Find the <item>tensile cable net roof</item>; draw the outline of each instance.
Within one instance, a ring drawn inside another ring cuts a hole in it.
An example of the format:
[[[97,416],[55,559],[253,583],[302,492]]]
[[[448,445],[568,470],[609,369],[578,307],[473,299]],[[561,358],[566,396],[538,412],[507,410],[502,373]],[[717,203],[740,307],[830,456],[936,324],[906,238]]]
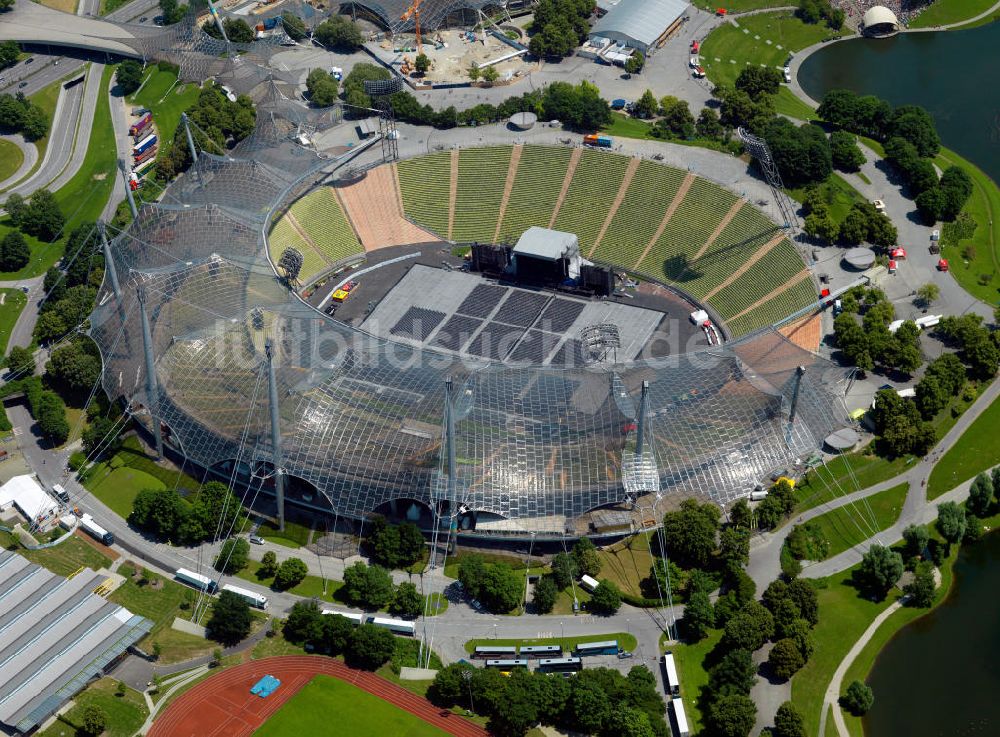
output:
[[[139,421],[152,428],[140,313],[144,308],[151,326],[158,405],[166,443],[202,467],[231,468],[234,461],[265,466],[272,460],[264,345],[274,346],[284,472],[312,484],[337,514],[359,518],[394,499],[417,500],[430,506],[453,495],[452,513],[459,506],[526,523],[541,517],[572,519],[588,511],[650,493],[696,495],[724,504],[744,495],[771,472],[815,451],[830,432],[845,424],[844,409],[835,392],[844,371],[769,329],[721,346],[663,358],[572,367],[514,365],[477,360],[377,338],[320,313],[302,301],[279,280],[267,256],[266,235],[272,215],[312,186],[335,165],[294,141],[298,125],[274,105],[258,114],[258,129],[227,156],[206,155],[166,189],[162,204],[144,206],[135,222],[112,238],[111,248],[123,295],[119,302],[106,279],[91,319],[91,333],[103,357],[103,385],[110,398],[125,401]],[[451,378],[454,469],[448,466],[445,384]],[[643,382],[648,382],[644,453],[635,452]],[[318,129],[336,123],[319,113],[311,121]],[[795,419],[788,421],[798,383]]]

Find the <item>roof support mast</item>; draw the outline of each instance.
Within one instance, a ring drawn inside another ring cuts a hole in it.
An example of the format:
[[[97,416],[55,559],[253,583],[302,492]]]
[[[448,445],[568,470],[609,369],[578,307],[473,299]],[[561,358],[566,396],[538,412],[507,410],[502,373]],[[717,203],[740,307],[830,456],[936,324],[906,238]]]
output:
[[[265,351],[268,369],[268,382],[271,435],[277,511],[279,530],[284,530],[285,522],[284,495],[284,477],[278,404],[278,396],[273,353],[274,348],[271,340],[267,339],[265,343]]]
[[[155,443],[157,458],[161,460],[164,456],[161,423],[159,413],[158,388],[155,370],[155,363],[149,319],[146,309],[146,294],[144,289],[140,286],[137,291],[139,306],[145,362],[147,389],[147,401]]]

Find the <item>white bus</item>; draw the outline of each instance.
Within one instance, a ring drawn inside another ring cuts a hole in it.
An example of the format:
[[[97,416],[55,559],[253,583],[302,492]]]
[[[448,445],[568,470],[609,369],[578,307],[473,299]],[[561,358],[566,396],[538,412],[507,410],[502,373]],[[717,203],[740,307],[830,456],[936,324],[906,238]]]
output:
[[[495,668],[505,671],[509,671],[515,668],[528,668],[528,659],[516,658],[514,659],[491,659],[486,661],[485,666],[487,668]]]
[[[368,621],[370,624],[387,629],[397,634],[415,635],[415,623],[408,621],[377,617],[371,616]]]
[[[581,658],[577,657],[562,657],[558,658],[543,658],[538,661],[538,671],[543,672],[577,672],[583,669],[583,663]]]
[[[211,593],[215,593],[216,589],[216,583],[209,578],[183,568],[175,570],[175,578],[197,589]]]
[[[677,737],[690,737],[690,732],[683,704],[682,699],[678,698],[673,698],[670,703],[676,727],[676,733]]]
[[[591,592],[592,592],[599,586],[599,582],[595,579],[589,575],[583,574],[580,579],[581,586]]]
[[[663,661],[665,684],[665,689],[668,695],[678,697],[680,693],[679,680],[674,657],[671,652],[666,652],[663,657]]]
[[[364,615],[359,613],[344,612],[327,609],[322,610],[322,615],[339,615],[349,620],[355,625],[360,625],[364,620]]]
[[[222,588],[223,591],[228,591],[237,595],[247,600],[251,605],[263,610],[268,608],[268,601],[267,597],[247,589],[242,588],[229,584],[225,584]]]

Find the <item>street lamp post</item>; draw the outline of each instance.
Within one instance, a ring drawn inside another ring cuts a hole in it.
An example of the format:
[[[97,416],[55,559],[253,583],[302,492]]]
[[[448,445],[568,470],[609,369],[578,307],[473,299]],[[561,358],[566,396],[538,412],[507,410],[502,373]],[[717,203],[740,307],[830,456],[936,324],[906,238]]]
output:
[[[467,685],[469,693],[470,703],[470,712],[474,713],[474,705],[472,691],[471,689],[472,671],[467,669],[462,672],[462,676]]]

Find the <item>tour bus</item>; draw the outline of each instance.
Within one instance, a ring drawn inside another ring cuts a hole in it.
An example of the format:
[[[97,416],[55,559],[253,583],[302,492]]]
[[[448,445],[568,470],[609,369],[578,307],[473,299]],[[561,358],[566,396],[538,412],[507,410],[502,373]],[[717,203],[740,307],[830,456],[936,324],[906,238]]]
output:
[[[387,629],[398,634],[415,635],[415,626],[413,622],[393,619],[376,617],[372,616],[368,620],[370,624]]]
[[[322,615],[339,615],[349,620],[355,625],[359,625],[363,623],[364,619],[364,615],[359,613],[344,612],[329,609],[322,610]]]
[[[664,680],[665,688],[668,695],[678,697],[680,692],[679,685],[679,680],[674,657],[669,651],[663,655]]]
[[[515,658],[517,655],[517,647],[513,646],[477,646],[473,654],[474,658]]]
[[[229,584],[225,584],[221,590],[231,592],[247,600],[251,605],[261,609],[266,609],[268,606],[268,600],[266,596],[252,591]]]
[[[215,593],[217,587],[215,582],[207,577],[183,568],[175,570],[175,578],[197,589],[211,593]]]
[[[129,133],[135,140],[140,140],[147,132],[153,122],[151,113],[147,113],[130,126]]]
[[[559,658],[562,654],[562,648],[558,645],[538,645],[534,646],[522,646],[520,649],[520,655],[523,657],[548,658]]]
[[[582,587],[591,592],[592,592],[598,587],[599,583],[595,578],[585,574],[581,576],[580,581]]]
[[[583,669],[582,659],[578,657],[565,657],[563,658],[544,658],[538,661],[538,670],[542,672],[577,672]]]
[[[89,514],[85,513],[80,517],[79,522],[80,526],[93,537],[105,545],[111,546],[115,541],[113,534],[109,532],[99,525],[96,522]]]
[[[150,134],[144,138],[133,147],[133,155],[137,156],[141,154],[149,148],[157,143],[157,136],[154,134]]]
[[[509,671],[515,668],[528,668],[528,659],[513,658],[515,659],[491,659],[486,661],[485,667],[490,668],[497,668],[505,671]]]
[[[133,156],[134,164],[137,165],[149,161],[154,160],[157,153],[158,147],[154,145],[146,149],[140,154]]]
[[[675,734],[679,737],[689,737],[690,732],[683,704],[682,699],[678,698],[673,698],[670,703],[671,709],[676,727]]]
[[[144,177],[155,163],[155,159],[149,158],[135,166],[133,173],[139,178]]]
[[[611,655],[616,655],[619,651],[618,641],[602,641],[596,642],[580,643],[576,645],[574,652],[576,656]]]

